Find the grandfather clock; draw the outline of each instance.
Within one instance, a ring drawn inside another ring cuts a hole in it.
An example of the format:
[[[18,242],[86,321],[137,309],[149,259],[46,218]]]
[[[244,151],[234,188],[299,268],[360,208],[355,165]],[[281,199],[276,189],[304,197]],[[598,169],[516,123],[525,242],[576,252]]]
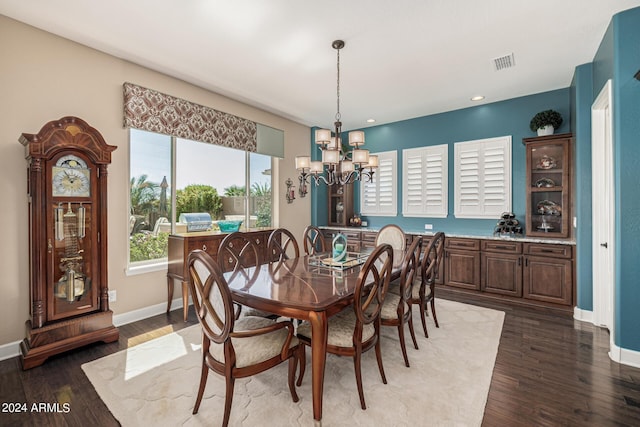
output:
[[[27,335],[21,344],[21,358],[23,369],[39,366],[50,356],[98,341],[111,342],[118,340],[119,332],[114,326],[108,303],[107,258],[107,167],[111,160],[111,152],[117,148],[106,143],[98,131],[79,118],[65,117],[44,125],[38,134],[22,134],[19,140],[25,147],[28,166],[30,291],[31,317],[26,323]]]

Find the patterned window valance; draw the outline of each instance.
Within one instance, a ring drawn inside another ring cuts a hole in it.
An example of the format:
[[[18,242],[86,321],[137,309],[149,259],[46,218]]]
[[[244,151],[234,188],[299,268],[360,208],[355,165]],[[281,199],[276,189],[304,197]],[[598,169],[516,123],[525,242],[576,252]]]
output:
[[[257,144],[257,123],[245,119],[146,88],[129,83],[124,83],[124,126],[187,139],[205,142],[246,151],[255,152]]]

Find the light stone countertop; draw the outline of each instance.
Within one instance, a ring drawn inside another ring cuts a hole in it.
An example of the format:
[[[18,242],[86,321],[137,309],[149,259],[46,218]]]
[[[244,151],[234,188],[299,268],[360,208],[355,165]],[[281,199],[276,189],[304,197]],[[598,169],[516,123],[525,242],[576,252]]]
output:
[[[490,240],[508,241],[534,243],[557,244],[576,245],[575,239],[555,238],[525,237],[526,236],[516,237],[495,235],[475,235],[452,233],[445,233],[447,237],[466,238],[470,238]],[[348,231],[378,232],[380,228],[366,227],[349,227],[327,226],[318,226],[322,229],[341,231],[341,230]],[[410,234],[426,236],[433,236],[435,232],[418,231],[409,229],[402,229],[406,234]]]

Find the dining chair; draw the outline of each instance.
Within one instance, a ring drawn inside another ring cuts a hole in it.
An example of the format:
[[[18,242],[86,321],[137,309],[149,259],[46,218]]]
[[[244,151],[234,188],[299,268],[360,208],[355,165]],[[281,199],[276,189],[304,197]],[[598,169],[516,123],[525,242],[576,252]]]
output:
[[[393,266],[393,248],[388,244],[382,244],[374,249],[367,259],[358,276],[355,287],[353,309],[346,309],[328,319],[327,353],[353,357],[356,380],[362,410],[366,409],[362,383],[361,366],[362,352],[375,348],[376,358],[383,384],[387,383],[382,361],[380,345],[380,313],[388,288]],[[302,322],[297,329],[297,335],[301,343],[307,346],[311,346],[311,325],[307,322]],[[300,374],[296,385],[301,386],[305,368],[305,354],[301,351]]]
[[[426,337],[428,338],[426,322],[426,317],[428,313],[428,305],[430,304],[435,326],[439,328],[435,307],[435,285],[439,272],[439,267],[443,257],[446,235],[442,232],[437,232],[430,241],[425,250],[422,256],[422,261],[420,269],[420,277],[415,277],[414,282],[413,291],[411,299],[412,306],[417,304],[420,308],[422,325]]]
[[[398,293],[388,292],[383,304],[380,315],[382,326],[392,326],[397,327],[398,331],[400,345],[406,367],[410,367],[406,349],[404,329],[405,324],[408,323],[411,336],[415,348],[418,349],[418,346],[415,335],[411,309],[411,301],[413,284],[419,268],[421,250],[422,238],[420,237],[413,240],[407,251],[403,261],[401,273],[398,282]]]
[[[287,321],[278,322],[260,317],[246,316],[236,320],[234,313],[232,296],[220,266],[203,250],[193,250],[188,257],[189,284],[196,313],[202,329],[202,361],[200,381],[193,413],[198,413],[210,370],[224,376],[226,381],[223,427],[228,425],[236,379],[251,376],[267,370],[288,360],[288,385],[294,403],[299,400],[295,387],[295,376],[297,365],[304,350],[295,336],[293,324]]]
[[[398,250],[405,251],[406,247],[406,242],[405,235],[402,229],[398,226],[394,224],[387,224],[380,229],[376,237],[375,244],[377,246],[383,243],[387,243],[391,245],[393,249]]]
[[[277,261],[281,262],[291,258],[297,258],[300,256],[300,252],[298,244],[294,236],[289,230],[282,228],[274,229],[267,240],[267,251],[270,261]]]
[[[327,251],[324,236],[321,230],[317,227],[310,225],[305,228],[303,235],[304,246],[304,250],[307,255],[313,255]]]
[[[228,281],[243,280],[245,289],[249,288],[256,280],[260,272],[260,260],[258,247],[245,233],[239,232],[234,232],[227,235],[222,241],[218,249],[217,262],[223,272],[231,272],[227,278]],[[236,303],[236,318],[239,318],[241,314],[245,315],[265,317],[271,317],[275,316],[271,313],[249,307],[245,307]]]

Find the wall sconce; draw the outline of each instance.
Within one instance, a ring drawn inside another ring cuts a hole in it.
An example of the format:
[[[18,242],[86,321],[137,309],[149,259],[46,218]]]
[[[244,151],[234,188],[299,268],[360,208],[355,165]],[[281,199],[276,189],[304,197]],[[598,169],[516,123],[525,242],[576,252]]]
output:
[[[298,192],[300,197],[303,198],[305,197],[308,192],[308,189],[306,181],[300,177],[299,178],[299,183]]]
[[[285,183],[287,187],[286,195],[286,199],[288,203],[292,203],[295,198],[295,188],[293,185],[293,181],[289,177],[285,182]]]

